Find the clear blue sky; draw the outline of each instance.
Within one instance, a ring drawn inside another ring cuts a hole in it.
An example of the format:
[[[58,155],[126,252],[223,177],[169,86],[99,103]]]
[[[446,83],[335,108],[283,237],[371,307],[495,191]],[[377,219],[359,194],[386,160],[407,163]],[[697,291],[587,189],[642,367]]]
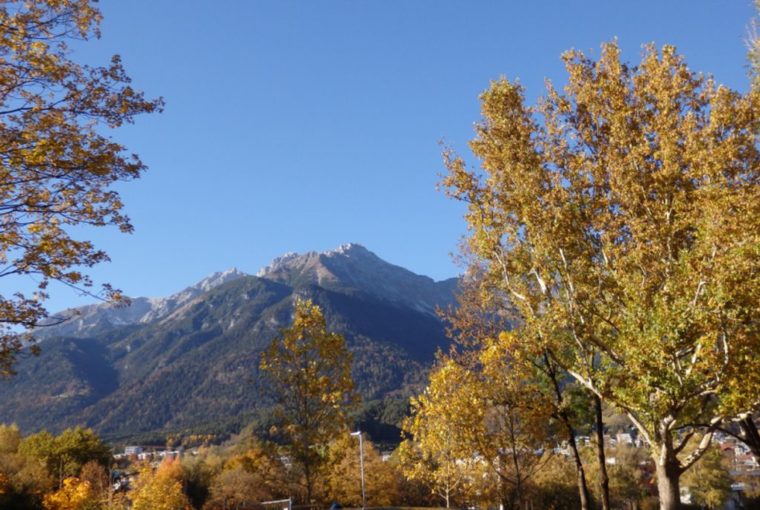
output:
[[[112,53],[120,53],[136,87],[166,99],[166,111],[113,133],[151,167],[142,179],[119,187],[136,230],[132,236],[100,231],[91,235],[114,259],[92,272],[97,281],[109,281],[132,295],[160,296],[174,292],[214,271],[234,266],[251,273],[286,251],[326,250],[348,241],[360,242],[387,260],[441,280],[459,273],[450,256],[465,231],[461,208],[435,190],[441,168],[440,139],[464,151],[478,116],[478,95],[497,77],[520,78],[531,99],[542,92],[544,77],[563,82],[560,54],[571,47],[599,54],[599,44],[617,37],[627,60],[637,61],[644,42],[675,44],[694,70],[707,72],[733,88],[746,89],[744,38],[753,12],[751,0],[526,1],[426,0],[302,0],[298,1],[102,0],[103,37],[76,50],[81,61],[104,62]],[[55,287],[49,309],[85,304],[89,300]]]

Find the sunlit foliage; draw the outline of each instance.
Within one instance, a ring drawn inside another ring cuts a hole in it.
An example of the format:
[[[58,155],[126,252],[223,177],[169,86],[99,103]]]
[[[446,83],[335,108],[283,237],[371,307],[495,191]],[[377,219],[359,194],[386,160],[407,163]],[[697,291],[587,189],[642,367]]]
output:
[[[296,470],[302,476],[306,502],[311,502],[315,495],[315,482],[325,463],[330,442],[347,430],[347,415],[356,402],[351,373],[351,355],[342,336],[328,331],[323,313],[318,306],[307,300],[297,299],[295,303],[292,326],[284,329],[263,354],[261,360],[261,369],[270,383],[273,395],[277,401],[275,415],[280,424],[275,431],[282,435],[286,450]]]
[[[44,304],[48,282],[55,280],[74,287],[87,288],[93,284],[82,269],[108,260],[108,256],[89,241],[73,238],[71,227],[79,225],[101,226],[112,225],[124,232],[130,232],[132,228],[118,193],[111,187],[114,183],[139,177],[145,167],[137,156],[128,154],[125,148],[105,134],[105,130],[132,122],[136,115],[161,110],[161,101],[148,99],[132,87],[118,55],[104,67],[92,67],[74,62],[67,44],[97,36],[101,16],[91,0],[4,1],[0,7],[0,217],[0,276],[33,275],[39,283],[36,292],[0,296],[0,375],[11,374],[14,360],[30,337],[18,334],[19,327],[31,329],[47,316]],[[120,294],[106,285],[104,297],[118,299]]]
[[[482,95],[482,120],[470,148],[480,160],[482,171],[470,170],[462,159],[449,152],[445,157],[449,172],[443,181],[452,196],[468,203],[467,221],[471,229],[466,245],[486,281],[486,289],[507,308],[516,310],[526,340],[542,343],[557,363],[589,389],[626,412],[652,448],[664,509],[678,506],[678,477],[703,453],[718,422],[757,405],[756,387],[760,376],[760,335],[756,313],[760,305],[760,154],[755,140],[760,122],[760,92],[738,93],[690,71],[673,47],[646,47],[640,66],[623,64],[617,44],[606,44],[597,62],[576,51],[564,55],[569,80],[563,92],[551,86],[535,107],[526,106],[521,85],[501,79]],[[686,455],[680,455],[688,442],[700,443]],[[679,437],[677,429],[695,425]]]

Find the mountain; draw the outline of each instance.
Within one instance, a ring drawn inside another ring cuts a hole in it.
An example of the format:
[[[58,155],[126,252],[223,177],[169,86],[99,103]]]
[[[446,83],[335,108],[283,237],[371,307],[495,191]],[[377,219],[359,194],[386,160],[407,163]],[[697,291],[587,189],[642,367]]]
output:
[[[337,291],[358,291],[432,315],[436,314],[436,307],[453,304],[453,298],[458,279],[453,278],[439,282],[386,262],[359,244],[350,243],[342,245],[335,250],[321,253],[311,252],[302,255],[291,253],[276,259],[268,266],[258,272],[257,276],[284,283],[295,287],[310,284]]]
[[[258,377],[258,360],[261,352],[290,322],[294,297],[309,297],[323,308],[330,328],[343,334],[353,355],[353,376],[365,402],[362,426],[381,440],[397,437],[395,426],[406,408],[407,397],[420,386],[437,350],[449,345],[435,308],[453,304],[456,279],[438,282],[386,262],[359,244],[348,244],[331,251],[284,255],[252,277],[234,269],[213,275],[167,298],[132,298],[130,306],[115,308],[102,303],[64,312],[71,319],[61,324],[46,326],[37,332],[43,354],[20,361],[15,378],[0,383],[0,422],[16,422],[26,431],[42,429],[57,430],[77,424],[88,425],[111,440],[166,437],[167,432],[227,434],[253,421],[265,430],[270,400]]]
[[[163,298],[152,298],[140,297],[131,299],[128,306],[103,303],[68,309],[53,315],[49,321],[35,332],[35,337],[41,339],[64,336],[81,337],[92,337],[116,327],[127,325],[152,322],[168,315],[178,308],[200,295],[220,285],[248,275],[235,268],[221,272],[216,272],[179,292]]]

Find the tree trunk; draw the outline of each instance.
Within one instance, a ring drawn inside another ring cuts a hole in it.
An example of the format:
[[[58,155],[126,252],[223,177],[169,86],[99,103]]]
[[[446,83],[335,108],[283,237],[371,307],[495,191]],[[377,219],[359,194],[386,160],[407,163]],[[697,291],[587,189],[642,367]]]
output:
[[[752,415],[749,415],[740,421],[739,424],[743,433],[742,441],[749,447],[751,452],[757,461],[760,462],[760,434],[755,423]]]
[[[313,482],[311,470],[309,465],[305,463],[304,468],[304,475],[306,484],[307,498],[306,504],[310,505],[312,504],[313,488]]]
[[[583,464],[578,450],[574,431],[566,416],[562,417],[562,419],[565,424],[568,434],[569,439],[568,439],[574,458],[577,475],[577,480],[580,502],[580,506],[581,510],[589,510],[589,494]]]
[[[681,508],[680,495],[680,480],[681,471],[674,452],[668,452],[660,457],[655,454],[655,460],[658,489],[660,504],[660,510],[678,510]]]
[[[577,480],[581,510],[589,510],[590,500],[584,467],[577,446],[576,439],[576,435],[571,423],[570,418],[564,406],[564,401],[561,388],[557,379],[556,371],[546,351],[544,351],[543,358],[545,365],[545,372],[550,378],[552,382],[557,405],[559,410],[558,415],[565,427],[571,449],[573,453],[577,475]]]
[[[609,489],[609,479],[606,466],[606,460],[604,440],[604,425],[602,411],[602,403],[601,398],[597,395],[593,395],[596,418],[597,450],[600,474],[601,498],[603,510],[610,510]]]

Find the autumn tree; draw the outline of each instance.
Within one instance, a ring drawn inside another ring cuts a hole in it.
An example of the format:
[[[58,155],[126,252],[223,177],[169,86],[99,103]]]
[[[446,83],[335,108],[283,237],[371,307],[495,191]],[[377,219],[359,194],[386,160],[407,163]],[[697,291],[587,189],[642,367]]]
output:
[[[246,508],[262,501],[285,497],[289,495],[286,469],[271,446],[254,440],[245,445],[243,453],[235,453],[226,458],[221,468],[211,481],[209,489],[209,499],[204,508],[213,509]]]
[[[182,471],[178,461],[166,460],[155,469],[148,465],[144,466],[140,469],[136,484],[130,495],[133,510],[189,510],[189,503],[183,491],[182,482]]]
[[[79,478],[82,482],[86,482],[94,495],[94,498],[102,507],[110,509],[114,507],[115,500],[112,488],[112,483],[110,470],[95,460],[91,460],[82,466],[79,474]]]
[[[73,477],[69,477],[64,480],[61,488],[55,492],[45,495],[43,502],[44,510],[98,510],[102,508],[97,494],[88,481]]]
[[[760,462],[760,434],[756,422],[760,405],[753,389],[747,388],[745,411],[737,415],[722,431],[735,437],[747,445],[758,462]],[[747,40],[750,83],[754,90],[760,90],[760,34],[758,34],[758,20],[757,15],[751,22]],[[756,15],[760,12],[760,0],[754,0]]]
[[[82,467],[89,462],[94,462],[104,467],[110,466],[112,455],[109,447],[90,429],[77,427],[64,430],[57,437],[46,431],[44,431],[28,436],[21,441],[18,448],[20,454],[33,458],[38,459],[47,470],[59,482],[59,488],[62,488],[64,479],[68,477],[79,477]]]
[[[534,476],[531,493],[531,502],[534,508],[543,508],[555,510],[578,510],[577,485],[577,472],[573,460],[562,455],[554,455],[548,458],[543,468]]]
[[[21,434],[17,424],[8,425],[4,424],[0,424],[0,454],[15,453],[17,452],[21,439]]]
[[[609,458],[615,462],[608,466],[611,491],[611,508],[638,508],[648,495],[647,488],[649,484],[649,475],[646,468],[651,465],[648,461],[649,455],[645,447],[637,447],[633,445],[628,445],[619,442],[616,446],[609,449]],[[590,477],[598,477],[598,465],[594,463],[588,463]],[[587,449],[586,453],[590,453]]]
[[[411,399],[411,415],[402,422],[402,429],[409,437],[400,444],[399,451],[400,461],[404,475],[409,479],[425,483],[447,508],[451,508],[452,503],[467,495],[468,482],[474,470],[474,460],[460,440],[460,435],[471,428],[469,417],[464,414],[463,410],[456,407],[455,401],[459,399],[459,388],[467,391],[473,389],[474,377],[450,359],[430,374],[429,383],[422,394]]]
[[[329,464],[325,478],[329,491],[330,498],[347,507],[362,507],[360,460],[359,443],[357,439],[346,434],[340,437],[330,446],[329,455]],[[365,479],[365,498],[367,507],[388,507],[397,504],[400,498],[399,485],[399,474],[391,464],[383,461],[380,454],[371,441],[365,439],[362,444]]]
[[[467,220],[472,230],[466,242],[486,280],[492,296],[517,311],[524,338],[540,342],[555,361],[590,391],[625,412],[648,443],[656,466],[661,509],[679,507],[679,478],[705,451],[717,424],[747,407],[748,388],[756,387],[760,373],[760,339],[756,314],[760,289],[760,216],[759,155],[756,139],[760,120],[760,92],[738,93],[690,71],[673,47],[646,47],[640,66],[621,63],[619,47],[607,43],[597,63],[576,50],[564,56],[569,78],[563,93],[549,84],[547,94],[535,107],[526,106],[522,87],[502,78],[481,96],[483,117],[471,146],[483,172],[468,168],[462,159],[449,152],[445,158],[449,171],[443,182],[452,196],[468,203]]]
[[[691,494],[693,503],[698,504],[701,508],[716,509],[724,508],[732,494],[731,485],[733,481],[725,462],[719,450],[712,446],[699,460],[690,471],[684,475],[684,484],[688,487]]]
[[[450,324],[449,335],[455,339],[460,348],[455,355],[466,364],[474,363],[476,369],[483,350],[493,346],[493,339],[498,339],[504,356],[508,356],[510,361],[509,372],[503,375],[508,378],[523,378],[533,381],[532,390],[541,394],[540,400],[547,406],[552,417],[558,424],[557,434],[567,442],[574,461],[580,506],[581,510],[587,510],[591,504],[584,464],[576,440],[580,406],[578,389],[567,383],[568,375],[557,363],[541,342],[533,342],[518,336],[526,333],[523,329],[515,334],[507,333],[517,327],[518,318],[514,310],[504,307],[504,303],[493,297],[485,280],[475,264],[462,279],[457,299],[459,306],[448,311],[446,317]],[[602,430],[600,418],[597,424],[598,429]],[[599,451],[603,452],[604,445],[601,441]]]
[[[418,459],[410,458],[406,467],[406,475],[412,478],[427,477],[432,487],[449,506],[452,497],[472,492],[480,466],[486,466],[494,479],[496,498],[505,508],[522,508],[526,503],[527,486],[545,460],[535,453],[548,446],[549,432],[548,426],[549,412],[542,397],[525,377],[511,377],[512,366],[501,342],[494,340],[479,354],[480,366],[477,370],[463,366],[451,359],[445,361],[430,375],[430,382],[423,394],[412,400],[412,416],[404,422],[403,428],[413,439],[407,449],[419,449]]]
[[[282,330],[280,334],[262,354],[260,368],[270,386],[271,394],[276,398],[275,417],[279,424],[275,431],[282,437],[286,451],[298,473],[303,477],[303,486],[308,504],[314,501],[315,494],[315,483],[325,464],[329,445],[338,436],[347,431],[347,415],[357,401],[351,374],[351,356],[341,335],[328,331],[324,316],[320,308],[309,300],[295,299],[292,325]]]
[[[114,56],[108,65],[94,67],[74,62],[68,43],[98,37],[101,15],[93,0],[35,0],[31,1],[5,1],[0,6],[0,213],[2,220],[0,231],[0,277],[33,275],[38,282],[37,290],[31,294],[20,292],[0,296],[0,375],[10,375],[15,357],[30,340],[29,334],[19,334],[19,326],[29,330],[38,326],[47,315],[43,304],[49,282],[54,281],[82,289],[89,289],[93,283],[82,270],[109,259],[107,254],[94,246],[92,242],[74,237],[72,228],[81,225],[102,226],[113,225],[123,232],[130,232],[132,228],[118,193],[112,188],[115,183],[139,177],[145,167],[137,156],[126,152],[126,148],[109,137],[106,130],[132,122],[136,115],[161,110],[162,100],[150,100],[133,88],[118,56]],[[120,293],[105,285],[105,299],[117,299]]]
[[[0,491],[0,508],[17,509],[40,508],[44,494],[54,491],[56,483],[50,475],[45,465],[37,458],[24,455],[18,451],[21,441],[21,436],[17,426],[0,425],[0,483],[2,487]]]

